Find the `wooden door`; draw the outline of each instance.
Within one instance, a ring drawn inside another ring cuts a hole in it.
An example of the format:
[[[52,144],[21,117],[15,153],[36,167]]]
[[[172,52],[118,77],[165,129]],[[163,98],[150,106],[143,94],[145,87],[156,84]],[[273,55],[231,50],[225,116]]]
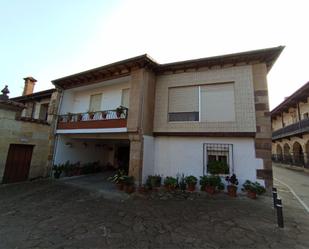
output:
[[[33,145],[11,144],[8,152],[5,169],[3,179],[3,183],[10,183],[24,181],[28,178],[31,161],[33,149]]]

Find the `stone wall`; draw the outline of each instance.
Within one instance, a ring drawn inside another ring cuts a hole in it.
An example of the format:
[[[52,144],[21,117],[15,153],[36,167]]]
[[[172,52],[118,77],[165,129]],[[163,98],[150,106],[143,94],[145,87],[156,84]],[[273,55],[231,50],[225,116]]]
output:
[[[12,110],[0,109],[0,132],[1,136],[0,145],[0,183],[4,173],[7,156],[10,144],[25,144],[34,145],[29,175],[29,179],[34,178],[47,176],[48,141],[48,134],[50,126],[48,125],[41,124],[30,122],[19,121],[15,120],[16,111]]]
[[[271,123],[270,116],[268,99],[267,74],[267,69],[265,64],[257,64],[252,66],[252,71],[254,90],[255,103],[256,125],[256,132],[255,143],[256,157],[263,159],[263,169],[257,171],[257,178],[265,180],[265,185],[267,188],[271,188],[273,183],[272,174],[272,165],[271,154],[272,140]]]

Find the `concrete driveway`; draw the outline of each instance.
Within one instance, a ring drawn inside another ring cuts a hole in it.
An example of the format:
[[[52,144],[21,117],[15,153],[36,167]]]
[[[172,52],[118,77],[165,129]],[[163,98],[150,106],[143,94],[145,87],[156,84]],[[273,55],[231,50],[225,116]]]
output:
[[[102,248],[227,248],[281,248],[309,248],[309,222],[305,214],[300,213],[295,217],[293,207],[285,207],[285,222],[286,226],[283,230],[276,227],[275,218],[270,197],[263,197],[256,201],[241,197],[235,199],[229,198],[223,193],[213,197],[202,195],[195,200],[184,199],[152,200],[137,196],[131,196],[128,200],[114,199],[105,199],[94,190],[85,189],[60,181],[42,180],[12,185],[0,186],[0,248],[6,249],[15,248],[55,248],[85,248],[89,249]]]

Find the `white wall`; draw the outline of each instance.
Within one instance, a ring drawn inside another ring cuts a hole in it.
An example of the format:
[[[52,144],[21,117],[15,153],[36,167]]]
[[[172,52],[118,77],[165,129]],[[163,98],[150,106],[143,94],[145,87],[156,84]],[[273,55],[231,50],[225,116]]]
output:
[[[122,89],[128,89],[130,86],[129,79],[128,77],[124,77],[119,79],[110,81],[103,82],[86,86],[65,90],[64,93],[62,103],[60,109],[60,114],[65,114],[69,112],[76,113],[86,112],[89,111],[90,95],[103,93],[102,94],[101,110],[110,110],[115,109],[121,105]]]
[[[188,137],[154,137],[154,165],[152,170],[152,164],[145,163],[142,171],[151,172],[165,176],[176,176],[177,174],[194,175],[198,178],[203,175],[203,143],[218,143],[233,144],[234,172],[239,180],[241,185],[247,179],[255,181],[256,179],[256,169],[261,169],[263,164],[262,159],[255,158],[254,138],[210,138]],[[146,158],[150,153],[147,149],[144,153],[144,160],[150,160]],[[263,181],[258,181],[263,184]]]
[[[98,141],[86,141],[74,139],[69,138],[64,135],[58,135],[57,140],[55,156],[53,164],[65,163],[68,159],[71,163],[75,163],[79,161],[82,163],[86,163],[90,162],[99,161],[102,163],[108,162],[110,150],[109,151],[103,147],[97,147]],[[87,142],[87,147],[82,143]],[[72,143],[72,147],[68,144],[68,143]]]

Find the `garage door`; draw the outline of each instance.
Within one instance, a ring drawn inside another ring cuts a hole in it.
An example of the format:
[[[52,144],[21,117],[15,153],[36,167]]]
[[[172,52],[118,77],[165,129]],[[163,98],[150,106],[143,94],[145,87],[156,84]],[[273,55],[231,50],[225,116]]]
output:
[[[5,170],[2,183],[10,183],[23,181],[27,180],[29,173],[30,166],[33,149],[33,145],[32,145],[11,144],[9,148],[9,149],[6,162]]]

